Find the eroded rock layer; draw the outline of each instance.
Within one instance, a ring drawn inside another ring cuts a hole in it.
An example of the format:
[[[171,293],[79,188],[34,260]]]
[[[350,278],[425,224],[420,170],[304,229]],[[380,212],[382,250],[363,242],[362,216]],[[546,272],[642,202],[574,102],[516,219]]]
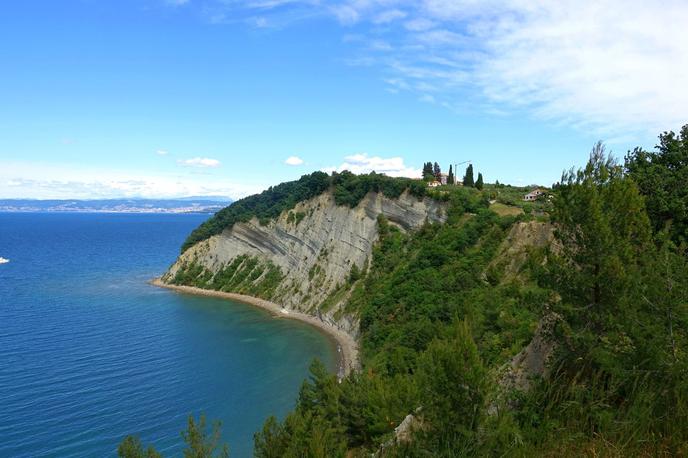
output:
[[[426,222],[445,222],[447,205],[428,198],[419,199],[405,192],[398,199],[390,199],[379,193],[370,193],[354,208],[336,205],[331,193],[327,192],[315,198],[298,204],[294,209],[284,212],[275,220],[263,225],[255,218],[249,222],[235,224],[232,228],[199,243],[184,252],[161,279],[166,282],[185,284],[256,296],[275,302],[288,310],[297,310],[315,315],[354,336],[358,335],[358,320],[343,309],[349,294],[351,281],[360,272],[365,271],[372,256],[372,248],[378,237],[378,218],[381,214],[392,224],[406,231],[418,228]]]

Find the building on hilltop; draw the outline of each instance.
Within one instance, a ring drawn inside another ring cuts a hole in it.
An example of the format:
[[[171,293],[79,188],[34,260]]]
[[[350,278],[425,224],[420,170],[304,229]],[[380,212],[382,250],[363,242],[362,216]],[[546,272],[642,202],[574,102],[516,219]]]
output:
[[[539,188],[537,188],[532,191],[528,193],[523,197],[523,201],[533,201],[537,200],[540,196],[545,194],[545,191]]]

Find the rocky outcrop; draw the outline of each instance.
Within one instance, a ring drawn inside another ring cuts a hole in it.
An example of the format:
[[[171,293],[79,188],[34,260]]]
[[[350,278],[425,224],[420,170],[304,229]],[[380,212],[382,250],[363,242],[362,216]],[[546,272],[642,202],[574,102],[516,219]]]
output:
[[[485,277],[498,277],[500,282],[506,282],[518,278],[527,260],[531,250],[543,248],[554,245],[554,228],[552,224],[545,222],[529,221],[515,223],[509,233],[502,243],[495,257],[486,270]]]
[[[548,312],[540,321],[531,341],[522,351],[518,353],[504,369],[499,380],[499,385],[506,390],[528,391],[533,380],[537,378],[546,378],[549,374],[551,359],[556,349],[556,340],[553,335],[555,327],[562,319],[558,313]]]
[[[418,407],[414,413],[406,416],[398,426],[394,428],[393,435],[391,439],[381,445],[379,449],[372,455],[375,457],[383,457],[389,454],[388,452],[393,449],[394,446],[400,444],[407,444],[413,441],[413,436],[416,432],[424,430],[424,426],[420,415],[422,408]]]
[[[281,305],[286,309],[312,314],[354,336],[358,334],[358,319],[342,309],[349,295],[352,272],[365,271],[372,256],[372,248],[378,237],[378,215],[384,215],[390,223],[405,231],[418,228],[426,222],[444,222],[446,218],[446,204],[427,198],[421,200],[405,192],[399,198],[391,199],[379,193],[370,193],[354,208],[336,205],[332,194],[327,192],[315,198],[298,204],[294,209],[282,213],[278,218],[263,225],[255,218],[249,222],[235,224],[232,228],[199,243],[185,251],[161,279],[169,284],[191,270],[203,287],[259,296]]]

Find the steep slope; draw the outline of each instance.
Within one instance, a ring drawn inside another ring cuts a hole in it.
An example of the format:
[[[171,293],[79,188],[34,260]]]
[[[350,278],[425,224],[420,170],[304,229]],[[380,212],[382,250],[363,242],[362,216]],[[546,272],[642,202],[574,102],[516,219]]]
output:
[[[342,307],[349,295],[350,281],[367,268],[374,245],[378,238],[378,218],[381,214],[391,223],[403,231],[417,229],[427,222],[442,222],[446,220],[447,205],[427,197],[420,199],[405,191],[397,198],[389,198],[381,193],[370,192],[354,208],[336,204],[333,193],[328,191],[284,211],[275,219],[263,224],[256,218],[235,224],[229,229],[197,243],[183,253],[162,278],[165,283],[188,285],[255,296],[275,302],[287,309],[313,314],[354,336],[358,335],[358,319],[343,312]]]

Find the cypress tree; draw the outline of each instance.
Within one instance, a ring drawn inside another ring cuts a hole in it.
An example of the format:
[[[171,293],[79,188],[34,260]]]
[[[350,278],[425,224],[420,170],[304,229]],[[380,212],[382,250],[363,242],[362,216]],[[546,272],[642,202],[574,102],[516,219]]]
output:
[[[427,181],[430,181],[434,179],[434,175],[432,162],[425,162],[423,168],[423,179]]]
[[[449,171],[447,179],[447,184],[449,185],[453,185],[455,180],[454,181],[454,176],[452,166],[450,163]]]
[[[484,183],[483,182],[483,177],[481,173],[479,173],[478,176],[475,186],[478,190],[482,190],[483,188]]]
[[[474,185],[473,167],[472,164],[469,164],[466,170],[466,172],[463,179],[463,185],[469,187],[473,187]]]
[[[436,162],[435,161],[433,168],[433,173],[435,177],[435,178],[439,180],[441,172],[441,169],[438,163]]]

